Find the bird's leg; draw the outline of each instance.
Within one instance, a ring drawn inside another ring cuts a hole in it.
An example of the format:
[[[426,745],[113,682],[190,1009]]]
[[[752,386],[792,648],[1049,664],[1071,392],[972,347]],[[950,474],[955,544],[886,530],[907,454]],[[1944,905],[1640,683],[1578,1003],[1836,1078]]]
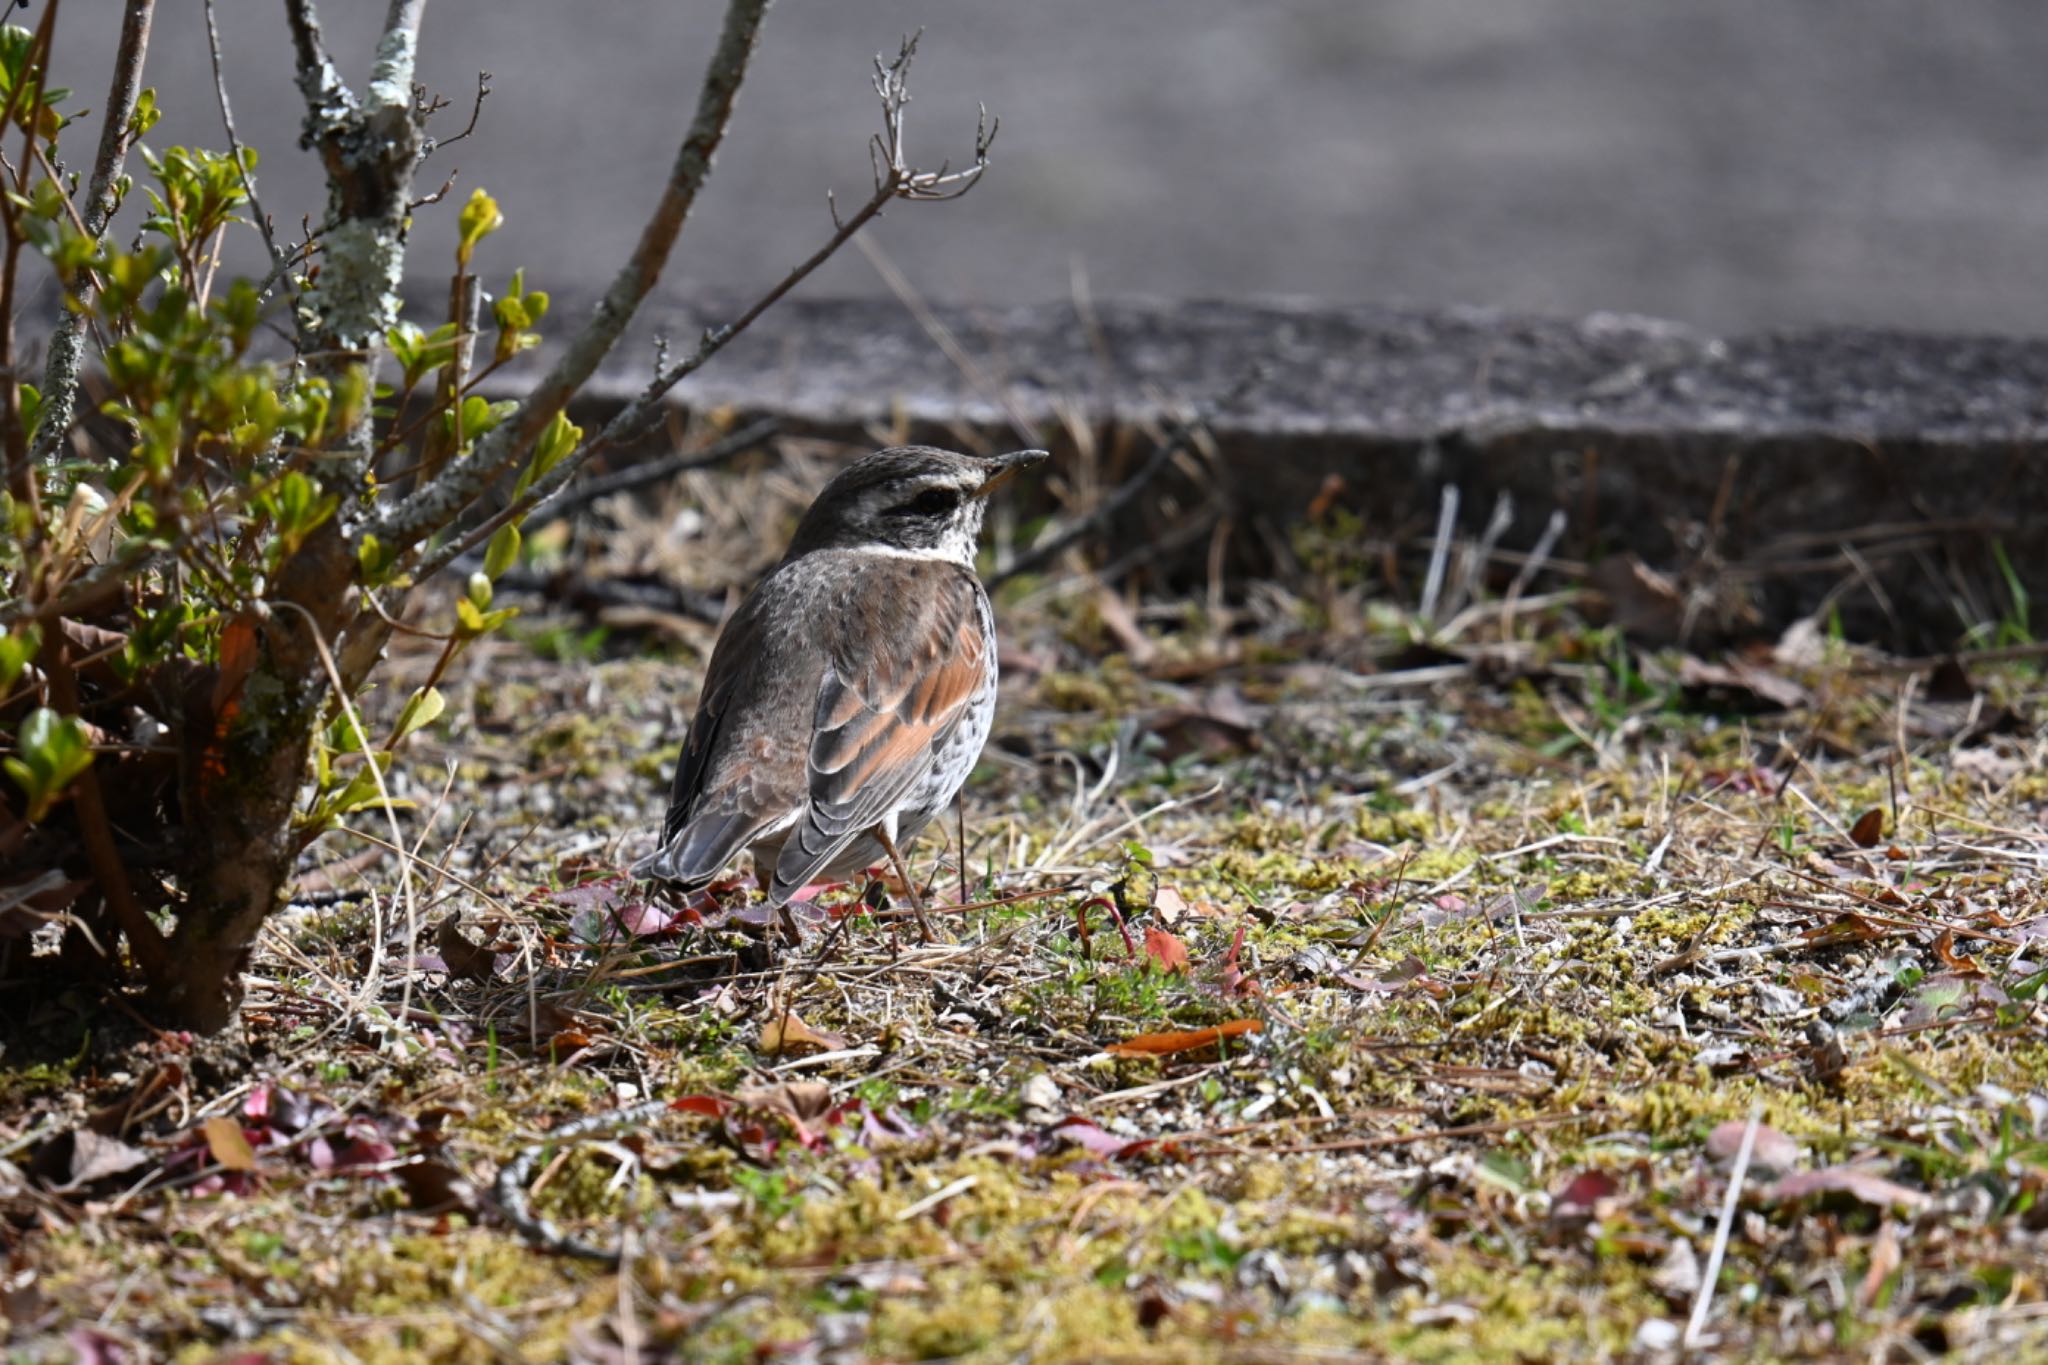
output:
[[[934,936],[926,916],[921,896],[893,839],[886,829],[878,825],[874,832],[904,885],[918,923],[923,940],[928,943],[934,941]]]
[[[970,897],[966,859],[967,853],[965,830],[964,789],[956,798],[956,854],[958,867],[960,891],[960,904],[964,907],[969,904]]]
[[[785,940],[794,947],[802,944],[802,932],[790,908],[786,903],[778,907],[778,911]]]

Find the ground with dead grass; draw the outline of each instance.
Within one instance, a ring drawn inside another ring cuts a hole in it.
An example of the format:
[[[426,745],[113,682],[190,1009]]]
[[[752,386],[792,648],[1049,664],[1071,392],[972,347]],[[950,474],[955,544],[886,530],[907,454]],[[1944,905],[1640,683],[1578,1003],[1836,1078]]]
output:
[[[1431,1360],[1658,1357],[1701,1345],[1735,1356],[1982,1357],[2048,1352],[2048,1042],[2043,1042],[2048,834],[2033,664],[1903,667],[1814,629],[1712,658],[1634,648],[1586,622],[1570,587],[1426,623],[1390,609],[1328,545],[1300,545],[1316,579],[1161,602],[1065,579],[1007,585],[1004,707],[969,802],[965,857],[935,830],[915,857],[943,932],[921,943],[898,888],[827,887],[805,904],[809,945],[771,953],[744,877],[693,901],[650,899],[619,873],[649,842],[723,591],[761,563],[691,559],[692,537],[729,533],[760,507],[710,482],[677,491],[698,520],[632,519],[600,546],[559,545],[591,583],[658,577],[680,592],[548,606],[464,658],[447,713],[404,770],[403,867],[371,812],[323,846],[254,966],[244,1032],[224,1041],[164,1034],[12,959],[0,1095],[0,1302],[10,1360],[1296,1359],[1346,1351]],[[391,698],[436,650],[402,644]]]

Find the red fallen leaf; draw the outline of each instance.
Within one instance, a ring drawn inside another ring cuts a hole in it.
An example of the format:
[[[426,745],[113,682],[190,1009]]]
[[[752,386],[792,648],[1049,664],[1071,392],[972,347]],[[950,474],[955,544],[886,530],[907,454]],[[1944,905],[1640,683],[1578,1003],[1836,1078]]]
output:
[[[1611,1198],[1620,1192],[1620,1183],[1611,1175],[1604,1171],[1590,1170],[1579,1173],[1553,1199],[1552,1212],[1554,1217],[1565,1218],[1591,1217],[1597,1204],[1602,1200]]]
[[[1154,1139],[1129,1139],[1110,1133],[1091,1120],[1080,1116],[1072,1116],[1052,1126],[1048,1131],[1049,1135],[1081,1147],[1097,1157],[1118,1158],[1139,1154],[1155,1145]]]
[[[669,1106],[673,1111],[699,1114],[712,1117],[723,1117],[733,1106],[733,1102],[722,1097],[704,1094],[693,1094],[679,1097],[671,1101]]]
[[[225,1115],[207,1118],[201,1125],[208,1147],[216,1163],[224,1169],[241,1172],[253,1171],[257,1165],[255,1151],[236,1120]]]
[[[1880,809],[1872,808],[1863,813],[1855,822],[1849,833],[1850,840],[1858,847],[1868,849],[1876,846],[1883,838],[1883,814]]]
[[[1866,1170],[1851,1166],[1839,1166],[1785,1175],[1764,1190],[1764,1199],[1776,1203],[1816,1194],[1840,1192],[1877,1207],[1900,1207],[1916,1211],[1932,1202],[1926,1193],[1903,1186]]]
[[[1145,930],[1145,950],[1148,960],[1167,973],[1186,973],[1189,969],[1189,959],[1184,943],[1175,935],[1157,927],[1147,926]]]
[[[680,921],[684,920],[687,911],[671,911],[649,902],[635,902],[618,907],[613,914],[614,921],[627,936],[639,938],[658,936],[669,931]]]
[[[1262,1031],[1263,1023],[1256,1019],[1237,1019],[1223,1024],[1195,1030],[1160,1032],[1139,1035],[1108,1046],[1104,1051],[1113,1056],[1167,1056],[1215,1046],[1224,1040]]]
[[[1241,920],[1221,964],[1220,983],[1221,992],[1226,999],[1263,994],[1257,981],[1245,975],[1239,966],[1239,959],[1245,935],[1245,925]]]
[[[1769,1125],[1759,1123],[1752,1145],[1751,1166],[1781,1173],[1791,1172],[1800,1162],[1804,1150],[1799,1143]],[[1705,1145],[1707,1153],[1715,1161],[1730,1162],[1739,1153],[1748,1123],[1744,1120],[1731,1120],[1718,1125],[1710,1132]]]

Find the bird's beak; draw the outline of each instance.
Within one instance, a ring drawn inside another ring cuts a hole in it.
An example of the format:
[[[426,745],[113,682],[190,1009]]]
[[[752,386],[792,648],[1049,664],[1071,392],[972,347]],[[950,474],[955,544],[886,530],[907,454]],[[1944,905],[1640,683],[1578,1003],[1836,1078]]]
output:
[[[971,495],[977,498],[986,498],[1018,472],[1048,459],[1050,453],[1042,449],[1025,449],[986,458],[993,472]]]

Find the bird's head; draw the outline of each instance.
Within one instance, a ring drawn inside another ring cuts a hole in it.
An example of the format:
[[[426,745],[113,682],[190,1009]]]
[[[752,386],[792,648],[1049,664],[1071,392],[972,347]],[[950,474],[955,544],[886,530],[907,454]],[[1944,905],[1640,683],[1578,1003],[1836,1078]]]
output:
[[[971,569],[989,495],[1015,473],[1048,457],[1046,451],[1033,449],[992,456],[966,455],[924,445],[888,448],[855,460],[832,479],[804,514],[784,559],[826,549],[869,549],[955,562]]]

